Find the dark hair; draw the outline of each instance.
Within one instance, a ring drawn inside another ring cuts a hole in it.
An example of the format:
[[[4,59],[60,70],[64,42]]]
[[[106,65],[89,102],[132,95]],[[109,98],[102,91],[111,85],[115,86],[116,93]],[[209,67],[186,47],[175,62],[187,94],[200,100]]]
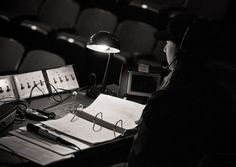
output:
[[[200,62],[207,60],[210,53],[212,49],[212,25],[211,21],[207,18],[188,14],[184,13],[186,14],[180,14],[175,16],[169,23],[167,27],[167,33],[160,35],[160,40],[170,40],[174,42],[178,48],[179,52],[178,53],[178,59],[182,58],[182,60],[187,60],[185,59],[196,61],[202,61]]]

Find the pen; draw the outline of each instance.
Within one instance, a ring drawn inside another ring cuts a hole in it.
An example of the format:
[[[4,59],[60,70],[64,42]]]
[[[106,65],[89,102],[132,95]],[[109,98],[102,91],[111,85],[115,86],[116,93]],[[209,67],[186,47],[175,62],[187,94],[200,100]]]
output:
[[[34,133],[38,135],[46,138],[56,142],[64,145],[69,146],[75,147],[79,149],[76,145],[72,143],[67,141],[62,138],[51,133],[44,129],[40,128],[40,127],[35,125],[31,123],[28,123],[26,127],[27,131],[30,132]]]

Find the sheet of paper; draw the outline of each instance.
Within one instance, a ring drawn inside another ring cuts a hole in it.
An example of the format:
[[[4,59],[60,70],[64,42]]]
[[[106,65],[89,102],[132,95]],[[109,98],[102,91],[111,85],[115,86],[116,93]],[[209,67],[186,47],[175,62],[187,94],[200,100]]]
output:
[[[145,105],[141,104],[131,101],[104,94],[100,94],[91,105],[84,109],[84,111],[96,117],[97,113],[102,112],[103,114],[103,120],[104,120],[115,125],[119,120],[122,120],[123,124],[123,128],[128,129],[132,129],[136,127],[137,126],[135,122],[139,120],[144,109]]]
[[[71,113],[68,114],[62,118],[55,120],[51,120],[43,122],[41,123],[65,134],[76,138],[92,144],[98,143],[111,140],[118,136],[122,135],[118,133],[115,133],[114,135],[114,131],[100,126],[77,116]]]
[[[20,128],[9,132],[9,133],[25,140],[29,142],[33,143],[46,149],[50,150],[59,154],[64,155],[71,154],[77,151],[78,151],[78,149],[65,146],[59,144],[53,141],[47,139],[36,134],[28,132],[26,129],[26,127],[22,127]],[[48,132],[52,134],[54,134],[74,144],[80,148],[82,150],[90,147],[90,146],[77,140],[73,139],[61,134],[57,134],[56,132],[51,131],[47,129]],[[41,126],[42,129],[46,129],[45,128]],[[39,124],[38,126],[40,126]]]
[[[0,148],[4,149],[10,152],[12,152],[12,151],[16,154],[20,156],[30,160],[34,162],[44,166],[52,163],[55,162],[66,159],[74,157],[73,153],[68,155],[64,156],[48,150],[44,148],[37,145],[31,143],[18,137],[14,136],[6,136],[8,137],[4,137],[0,138],[0,145],[4,145],[0,147]]]

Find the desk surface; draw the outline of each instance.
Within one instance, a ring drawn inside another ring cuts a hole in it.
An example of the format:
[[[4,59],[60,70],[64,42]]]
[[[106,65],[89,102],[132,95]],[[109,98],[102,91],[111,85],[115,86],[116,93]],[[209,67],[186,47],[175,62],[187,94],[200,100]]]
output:
[[[86,92],[81,91],[83,92],[78,92],[76,96],[72,96],[71,93],[61,93],[60,96],[56,95],[54,97],[52,96],[48,96],[31,99],[30,101],[28,100],[26,101],[30,103],[30,108],[37,109],[41,109],[48,108],[47,111],[54,112],[58,118],[65,116],[68,113],[75,107],[80,104],[83,104],[85,108],[86,107],[93,102],[93,99],[87,97],[85,93]],[[16,121],[10,126],[6,129],[4,131],[0,132],[0,137],[5,136],[7,135],[8,131],[13,130],[26,125],[26,124],[30,122],[32,123],[36,123],[39,121],[35,121],[27,119],[24,121]],[[61,100],[61,98],[63,102],[57,102]],[[50,107],[53,106],[55,107]]]
[[[64,166],[68,165],[73,166],[78,165],[87,167],[92,166],[108,166],[114,163],[125,161],[127,157],[130,148],[133,140],[133,135],[128,136],[104,143],[96,145],[88,149],[76,153],[74,158],[59,162],[49,166]],[[62,99],[67,99],[59,104],[46,110],[53,112],[57,115],[57,118],[62,117],[74,109],[77,105],[82,104],[86,107],[94,101],[87,97],[84,92],[78,92],[77,96],[72,96],[68,92],[61,95]],[[25,166],[25,163],[30,166],[34,166],[37,165],[27,160],[20,158],[2,150],[0,150],[0,166],[2,165],[6,166],[10,166],[15,164]],[[32,99],[30,103],[32,108],[37,109],[43,109],[54,105],[58,103],[51,97],[41,97],[39,98]],[[2,132],[0,133],[0,137],[8,135],[8,131],[13,130],[25,125],[30,122],[32,123],[36,123],[38,122],[26,119],[25,121],[21,122],[16,121],[10,126]],[[53,97],[58,99],[60,97]]]

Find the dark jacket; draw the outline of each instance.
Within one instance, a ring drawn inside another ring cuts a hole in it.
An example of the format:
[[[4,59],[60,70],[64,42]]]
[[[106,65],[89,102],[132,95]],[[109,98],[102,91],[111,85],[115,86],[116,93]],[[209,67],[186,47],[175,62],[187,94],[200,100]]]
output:
[[[143,113],[141,123],[139,126],[129,157],[129,167],[194,167],[204,155],[212,153],[236,152],[233,145],[236,141],[233,137],[235,133],[235,115],[232,102],[230,96],[220,87],[216,83],[207,68],[197,66],[185,65],[174,71],[169,83],[153,94],[148,101]]]

